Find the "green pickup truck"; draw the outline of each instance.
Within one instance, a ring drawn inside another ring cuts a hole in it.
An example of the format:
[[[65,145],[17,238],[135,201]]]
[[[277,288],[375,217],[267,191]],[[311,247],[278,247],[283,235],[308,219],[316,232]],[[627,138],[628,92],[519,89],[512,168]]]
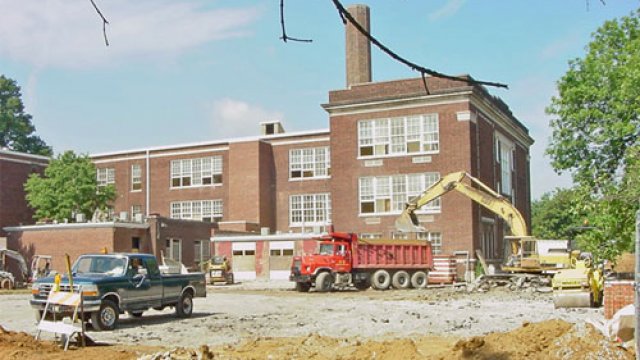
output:
[[[82,288],[85,320],[91,320],[92,327],[97,330],[112,330],[117,326],[119,315],[128,312],[131,316],[139,317],[150,308],[161,310],[167,307],[174,307],[178,317],[190,317],[193,310],[193,297],[206,297],[206,282],[204,273],[174,274],[169,275],[161,274],[156,257],[149,254],[92,254],[79,256],[72,267],[73,285],[74,292]],[[49,294],[54,285],[54,277],[48,277],[37,280],[32,286],[31,306],[37,311],[37,315],[41,317]],[[61,279],[60,291],[70,291],[69,280],[66,276]]]

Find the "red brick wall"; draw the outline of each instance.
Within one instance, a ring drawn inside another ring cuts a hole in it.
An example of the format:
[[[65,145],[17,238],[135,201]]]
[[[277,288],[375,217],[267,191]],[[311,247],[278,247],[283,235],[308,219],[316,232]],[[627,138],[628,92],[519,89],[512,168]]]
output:
[[[65,253],[69,254],[72,264],[78,256],[88,253],[99,253],[105,246],[109,252],[114,252],[114,228],[110,227],[102,228],[70,229],[47,230],[33,231],[11,232],[8,241],[8,248],[20,252],[25,258],[29,267],[33,255],[49,255],[53,257],[51,269],[60,272],[66,272],[66,266],[64,260]]]
[[[33,210],[29,207],[25,197],[24,184],[31,173],[38,173],[42,174],[46,165],[46,161],[30,158],[28,155],[22,156],[18,154],[3,154],[0,154],[0,236],[7,236],[2,227],[33,224]]]
[[[604,287],[604,314],[606,319],[611,319],[616,312],[627,305],[634,304],[634,281],[625,281],[606,281]]]
[[[362,114],[331,116],[332,186],[332,200],[333,222],[337,230],[362,233],[382,233],[386,238],[394,228],[394,223],[397,215],[388,215],[380,216],[380,224],[366,224],[365,217],[359,217],[358,181],[360,177],[429,172],[439,172],[441,176],[458,171],[472,172],[475,165],[471,157],[472,146],[470,121],[457,121],[456,112],[468,110],[468,103],[455,104],[382,111]],[[376,118],[437,113],[439,117],[440,152],[429,156],[433,159],[430,163],[414,164],[412,160],[413,156],[382,158],[383,167],[365,167],[365,160],[358,160],[357,125],[358,120]],[[434,221],[426,224],[428,231],[441,232],[443,236],[443,247],[446,252],[457,250],[472,250],[471,245],[473,234],[472,224],[473,208],[471,200],[457,193],[452,193],[442,197],[442,213],[433,215]]]

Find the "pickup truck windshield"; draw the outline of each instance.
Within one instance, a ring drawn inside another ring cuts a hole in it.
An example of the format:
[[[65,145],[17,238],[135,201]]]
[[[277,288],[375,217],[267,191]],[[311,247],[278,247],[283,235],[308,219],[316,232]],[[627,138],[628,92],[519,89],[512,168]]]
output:
[[[109,276],[118,276],[123,275],[126,267],[126,259],[121,257],[107,256],[83,256],[78,259],[74,265],[72,271],[76,274],[103,274]]]
[[[333,245],[331,244],[321,244],[320,247],[319,254],[322,255],[333,255]]]

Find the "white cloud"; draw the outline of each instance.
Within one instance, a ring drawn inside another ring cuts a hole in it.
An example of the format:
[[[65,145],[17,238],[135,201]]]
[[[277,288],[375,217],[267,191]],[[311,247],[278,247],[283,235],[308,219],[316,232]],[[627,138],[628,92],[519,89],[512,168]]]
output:
[[[102,32],[102,21],[88,0],[0,0],[0,56],[7,57],[39,67],[85,68],[104,65],[140,57],[156,58],[174,57],[189,49],[212,41],[247,35],[249,25],[259,17],[260,11],[255,7],[216,9],[205,9],[203,1],[135,0],[113,0],[96,2],[110,23],[107,27],[107,33],[110,43],[110,47],[105,47]]]
[[[253,105],[243,101],[227,98],[214,101],[211,107],[211,127],[215,138],[254,136],[259,134],[259,123],[265,121],[282,120],[284,115],[280,112],[265,109],[259,106]]]
[[[435,11],[429,14],[429,20],[434,21],[440,20],[440,19],[452,16],[456,14],[460,10],[464,4],[466,0],[447,0],[445,4],[441,7]]]

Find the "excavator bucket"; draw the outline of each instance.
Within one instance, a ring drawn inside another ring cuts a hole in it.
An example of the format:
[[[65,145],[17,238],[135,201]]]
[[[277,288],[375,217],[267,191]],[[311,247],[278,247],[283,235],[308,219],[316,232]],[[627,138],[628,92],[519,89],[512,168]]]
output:
[[[414,212],[407,208],[402,212],[400,216],[396,219],[395,224],[396,229],[401,232],[424,232],[425,228],[419,225],[419,222]]]
[[[591,293],[586,291],[554,291],[553,298],[554,308],[567,308],[588,307],[592,307]]]

